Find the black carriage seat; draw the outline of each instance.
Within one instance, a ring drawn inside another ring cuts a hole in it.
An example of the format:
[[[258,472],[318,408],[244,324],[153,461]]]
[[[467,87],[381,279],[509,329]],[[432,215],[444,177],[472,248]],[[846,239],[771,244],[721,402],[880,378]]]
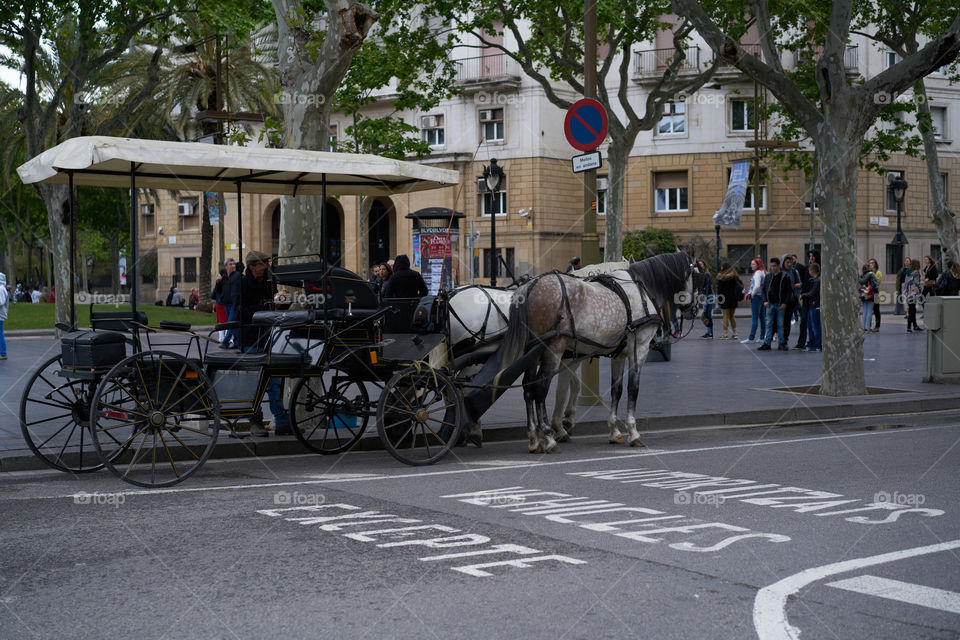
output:
[[[93,311],[90,318],[91,328],[96,331],[102,330],[111,331],[129,332],[136,328],[134,324],[146,326],[148,323],[147,315],[141,311],[134,313],[130,311]]]
[[[313,309],[304,309],[302,310],[291,310],[277,311],[271,310],[254,312],[252,319],[252,324],[259,326],[290,327],[308,324],[312,324],[315,320],[315,314]]]
[[[231,351],[209,352],[204,360],[205,364],[217,369],[229,369],[254,370],[264,367],[295,368],[311,364],[311,357],[308,352],[298,353],[242,353]]]
[[[170,320],[162,320],[159,324],[159,328],[165,330],[170,331],[185,332],[190,331],[192,325],[190,323]]]

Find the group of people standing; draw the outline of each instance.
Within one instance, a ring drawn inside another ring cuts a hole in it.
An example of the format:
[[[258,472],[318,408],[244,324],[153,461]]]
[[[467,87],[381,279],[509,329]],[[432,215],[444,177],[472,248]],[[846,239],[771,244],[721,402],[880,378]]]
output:
[[[938,269],[936,261],[929,256],[925,256],[923,266],[917,259],[906,258],[897,276],[896,290],[899,297],[897,302],[907,306],[907,332],[920,331],[917,321],[917,304],[922,305],[929,296],[953,296],[960,295],[960,265],[951,260],[947,261],[946,269],[941,273]],[[876,264],[875,259],[869,262],[871,267]],[[861,284],[867,275],[861,275]],[[875,330],[879,329],[879,322]]]
[[[778,350],[788,351],[792,323],[799,322],[797,341],[793,349],[815,352],[822,350],[822,328],[820,314],[820,268],[818,252],[809,252],[807,264],[800,263],[795,255],[786,254],[781,258],[772,257],[767,270],[760,258],[754,258],[751,263],[752,274],[749,286],[745,290],[736,267],[724,262],[716,279],[716,292],[712,278],[708,278],[699,292],[704,305],[704,319],[707,329],[702,338],[713,339],[712,313],[714,304],[718,304],[723,313],[723,332],[720,339],[738,339],[735,311],[740,301],[745,298],[751,302],[751,330],[743,344],[760,343],[759,351],[771,350],[774,334],[778,339]],[[702,259],[698,264],[702,273],[710,273]]]

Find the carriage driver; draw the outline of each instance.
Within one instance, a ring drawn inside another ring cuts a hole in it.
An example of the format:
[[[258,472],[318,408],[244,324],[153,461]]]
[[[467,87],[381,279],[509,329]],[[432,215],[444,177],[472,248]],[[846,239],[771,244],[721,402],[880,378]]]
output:
[[[274,299],[274,287],[272,282],[266,275],[269,265],[269,256],[259,251],[250,251],[247,255],[245,261],[247,267],[240,284],[242,303],[240,316],[243,326],[241,348],[244,353],[259,353],[266,350],[269,337],[269,327],[251,327],[254,312],[271,308],[270,304]],[[283,404],[283,379],[278,377],[271,377],[266,387],[271,412],[276,422],[275,431],[276,435],[292,435],[289,416]],[[258,408],[256,415],[251,420],[251,435],[264,437],[268,435],[263,422],[262,409]]]

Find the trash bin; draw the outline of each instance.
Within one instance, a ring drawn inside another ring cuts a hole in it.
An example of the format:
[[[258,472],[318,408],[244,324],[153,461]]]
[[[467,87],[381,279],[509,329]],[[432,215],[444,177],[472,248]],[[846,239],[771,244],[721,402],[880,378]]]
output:
[[[932,297],[925,300],[924,313],[924,324],[926,329],[927,351],[926,357],[927,374],[923,382],[944,383],[960,383],[960,295],[950,297]]]

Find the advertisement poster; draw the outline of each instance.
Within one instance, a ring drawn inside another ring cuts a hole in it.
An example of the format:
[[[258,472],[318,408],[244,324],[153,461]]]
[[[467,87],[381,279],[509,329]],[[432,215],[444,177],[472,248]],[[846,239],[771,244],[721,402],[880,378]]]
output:
[[[219,222],[222,209],[223,209],[222,194],[218,192],[205,192],[204,195],[206,205],[211,226],[216,226]]]
[[[449,231],[445,228],[432,228],[426,227],[414,231],[414,241],[415,263],[418,266],[425,281],[430,295],[435,295],[442,289],[452,289],[452,280],[453,257],[456,250],[458,235],[455,231]]]

